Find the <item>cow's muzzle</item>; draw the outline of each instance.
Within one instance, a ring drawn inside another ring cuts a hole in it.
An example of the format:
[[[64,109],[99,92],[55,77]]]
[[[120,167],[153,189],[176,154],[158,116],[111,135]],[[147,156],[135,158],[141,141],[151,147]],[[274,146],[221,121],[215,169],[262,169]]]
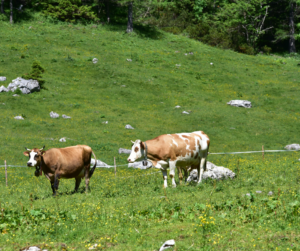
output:
[[[27,166],[30,167],[32,167],[33,166],[31,162],[27,162]]]

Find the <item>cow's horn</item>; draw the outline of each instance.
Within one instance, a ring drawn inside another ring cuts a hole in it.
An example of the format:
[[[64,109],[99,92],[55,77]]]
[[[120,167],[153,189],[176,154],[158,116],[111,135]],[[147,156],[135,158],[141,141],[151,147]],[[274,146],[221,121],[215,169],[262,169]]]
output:
[[[31,151],[31,149],[29,149],[25,147],[25,148],[27,151]]]
[[[42,151],[45,147],[45,146],[44,144],[43,148],[39,149]]]
[[[135,142],[131,140],[131,141],[134,145]]]

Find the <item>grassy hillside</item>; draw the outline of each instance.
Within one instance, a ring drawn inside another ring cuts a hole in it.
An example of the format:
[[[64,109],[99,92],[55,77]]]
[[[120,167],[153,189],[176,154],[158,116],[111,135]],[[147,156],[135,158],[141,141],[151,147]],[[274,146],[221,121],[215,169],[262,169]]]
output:
[[[262,145],[267,149],[282,149],[287,144],[300,142],[299,68],[297,60],[272,56],[249,56],[206,46],[199,42],[141,27],[133,34],[124,34],[125,26],[94,26],[50,25],[41,21],[10,26],[0,22],[0,76],[7,76],[7,81],[0,83],[6,86],[14,79],[30,71],[32,62],[37,59],[46,70],[44,88],[38,93],[13,97],[11,93],[0,93],[0,141],[0,164],[6,159],[10,165],[25,165],[27,158],[23,156],[24,147],[32,148],[46,145],[46,149],[86,143],[91,146],[99,159],[113,165],[113,156],[117,157],[117,164],[125,164],[127,155],[118,155],[118,147],[130,148],[130,141],[136,139],[147,140],[165,133],[190,132],[202,129],[211,139],[210,152],[260,150]],[[161,174],[139,176],[156,170],[142,171],[119,168],[118,179],[114,179],[112,170],[97,169],[91,181],[91,192],[88,196],[83,193],[71,194],[74,180],[63,180],[60,185],[60,194],[56,199],[51,198],[51,188],[46,179],[33,177],[34,170],[25,168],[9,168],[9,188],[5,187],[4,168],[0,169],[1,175],[0,206],[5,212],[0,223],[0,248],[15,250],[30,244],[50,245],[52,250],[83,250],[95,243],[103,243],[100,249],[123,250],[158,250],[161,242],[174,238],[177,243],[176,250],[243,249],[250,250],[256,246],[257,250],[274,249],[280,243],[285,249],[294,247],[300,237],[298,227],[299,201],[299,156],[295,153],[267,154],[263,163],[260,156],[208,156],[211,162],[231,168],[238,173],[238,178],[232,181],[207,182],[199,186],[187,185],[172,189],[163,190]],[[253,108],[249,109],[232,107],[225,103],[233,99],[244,99],[252,102]],[[71,116],[73,119],[53,119],[48,115],[51,111]],[[18,115],[25,117],[24,121],[14,120]],[[67,137],[67,143],[58,142],[61,137]],[[126,124],[133,125],[134,130],[125,129]],[[92,64],[92,58],[98,58],[98,64]],[[274,192],[275,196],[266,196],[270,190]],[[251,191],[251,198],[242,196]],[[262,195],[256,194],[256,190],[263,191]],[[190,110],[189,116],[181,113]],[[121,179],[128,176],[133,178]]]

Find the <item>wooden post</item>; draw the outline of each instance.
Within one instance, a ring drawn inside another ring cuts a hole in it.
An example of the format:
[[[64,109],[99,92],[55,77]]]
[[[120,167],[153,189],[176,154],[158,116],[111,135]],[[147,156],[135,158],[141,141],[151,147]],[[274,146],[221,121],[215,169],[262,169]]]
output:
[[[115,178],[116,176],[117,169],[116,164],[116,158],[114,156],[114,168]]]
[[[6,184],[6,188],[8,186],[7,173],[7,169],[6,160],[4,161],[5,167],[5,172]]]
[[[262,144],[262,160],[264,160],[264,146]]]

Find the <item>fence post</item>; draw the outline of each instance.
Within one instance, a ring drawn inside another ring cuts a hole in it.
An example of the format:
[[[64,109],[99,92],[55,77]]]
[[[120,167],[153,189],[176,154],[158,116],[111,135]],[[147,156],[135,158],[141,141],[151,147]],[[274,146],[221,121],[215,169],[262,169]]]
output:
[[[262,159],[264,162],[264,146],[262,144]]]
[[[6,188],[8,186],[7,173],[7,169],[6,160],[4,161],[5,167],[5,172],[6,184]]]
[[[116,176],[117,169],[116,164],[116,158],[114,156],[114,168],[115,178]]]

